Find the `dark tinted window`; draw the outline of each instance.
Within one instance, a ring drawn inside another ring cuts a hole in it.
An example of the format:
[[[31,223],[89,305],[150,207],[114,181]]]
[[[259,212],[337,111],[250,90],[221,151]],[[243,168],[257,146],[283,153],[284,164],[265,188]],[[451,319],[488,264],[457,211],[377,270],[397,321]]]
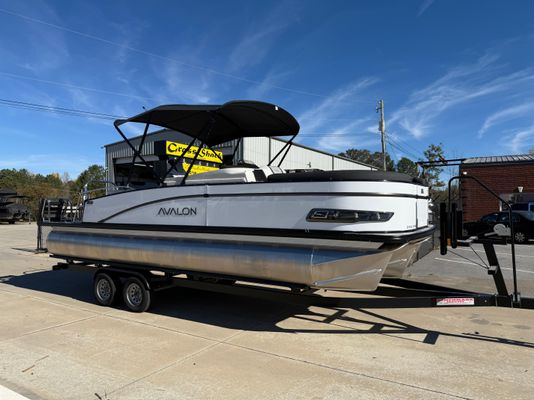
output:
[[[483,222],[490,223],[494,223],[498,220],[497,219],[498,214],[492,214],[482,217],[481,220]]]
[[[503,213],[499,215],[498,222],[504,223],[509,222],[509,214],[507,213]]]
[[[498,222],[505,223],[509,222],[509,214],[507,213],[502,213],[499,218],[498,221]],[[521,220],[519,215],[515,213],[513,213],[513,222],[520,222]]]

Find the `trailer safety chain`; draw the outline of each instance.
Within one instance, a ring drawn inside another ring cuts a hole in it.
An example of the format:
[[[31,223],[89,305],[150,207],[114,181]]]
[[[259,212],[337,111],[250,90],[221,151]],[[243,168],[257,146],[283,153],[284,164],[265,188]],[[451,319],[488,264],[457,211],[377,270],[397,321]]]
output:
[[[489,269],[490,267],[484,260],[476,250],[470,245],[469,247],[470,247],[473,252],[474,252],[484,265],[486,269]]]
[[[447,250],[451,253],[459,257],[468,261],[481,267],[484,269],[489,270],[489,267],[475,250],[470,246],[469,246],[481,260],[484,263],[482,264],[481,264],[467,257],[461,255],[451,250]]]

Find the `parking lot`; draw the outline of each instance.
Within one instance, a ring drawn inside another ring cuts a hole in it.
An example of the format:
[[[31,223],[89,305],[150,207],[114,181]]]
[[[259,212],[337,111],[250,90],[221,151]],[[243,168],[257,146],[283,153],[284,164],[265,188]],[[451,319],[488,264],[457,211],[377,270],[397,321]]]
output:
[[[488,262],[482,244],[475,243],[470,247],[464,247],[460,246],[455,249],[448,248],[448,254],[442,255],[437,251],[432,252],[416,263],[410,268],[408,278],[427,283],[433,283],[465,290],[495,293],[496,291],[493,279],[487,273]],[[516,268],[518,283],[518,290],[523,296],[534,297],[534,241],[527,244],[516,245]],[[511,245],[495,245],[495,251],[505,279],[509,292],[513,291]]]
[[[91,274],[73,270],[51,270],[56,261],[45,254],[34,254],[36,225],[0,225],[0,385],[31,399],[397,399],[491,399],[500,398],[531,399],[534,392],[534,311],[489,307],[407,309],[351,309],[285,304],[272,299],[260,299],[188,289],[173,289],[157,294],[152,308],[147,313],[135,314],[120,308],[103,308],[93,303]],[[471,249],[463,248],[444,256],[434,251],[412,266],[410,279],[474,290],[493,290],[491,279],[476,262],[481,262]],[[520,246],[518,250],[518,273],[521,293],[534,296],[534,246]],[[511,272],[507,247],[497,249],[508,280]]]

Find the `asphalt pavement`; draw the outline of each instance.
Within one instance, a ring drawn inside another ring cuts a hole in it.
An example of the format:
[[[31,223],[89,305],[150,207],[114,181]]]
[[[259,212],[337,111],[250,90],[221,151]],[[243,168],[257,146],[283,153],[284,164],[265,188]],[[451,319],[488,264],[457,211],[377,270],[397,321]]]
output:
[[[476,243],[469,247],[458,246],[455,250],[449,247],[446,255],[441,255],[439,250],[434,250],[418,261],[409,269],[407,276],[411,280],[453,287],[461,289],[491,293],[497,293],[492,276],[487,273],[489,264],[482,244]],[[534,242],[515,246],[517,283],[520,294],[527,297],[534,297]],[[513,291],[513,268],[511,252],[511,245],[495,245],[495,251],[505,279],[509,293]]]

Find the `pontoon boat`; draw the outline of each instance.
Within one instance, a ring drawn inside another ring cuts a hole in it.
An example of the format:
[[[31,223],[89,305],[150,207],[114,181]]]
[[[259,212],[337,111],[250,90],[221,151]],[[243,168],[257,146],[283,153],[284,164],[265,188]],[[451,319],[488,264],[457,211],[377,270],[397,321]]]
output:
[[[87,193],[76,217],[42,223],[50,230],[45,247],[56,257],[103,266],[127,265],[186,274],[204,273],[227,278],[342,290],[374,291],[383,276],[400,277],[412,262],[422,242],[431,236],[434,227],[428,224],[428,188],[422,180],[396,172],[366,171],[304,171],[289,173],[280,168],[299,130],[299,125],[293,116],[279,106],[257,101],[234,101],[219,105],[170,105],[160,106],[125,120],[115,120],[115,127],[134,152],[133,164],[138,161],[149,167],[142,154],[143,143],[151,124],[189,135],[192,141],[172,158],[171,167],[163,174],[153,171],[155,186],[137,190],[129,186],[92,199]],[[214,146],[245,137],[292,136],[267,166],[230,165],[211,171],[192,175],[190,171],[200,155],[222,158]],[[144,135],[138,148],[134,147],[119,127],[126,123],[144,123]],[[181,164],[189,153],[188,164]]]

